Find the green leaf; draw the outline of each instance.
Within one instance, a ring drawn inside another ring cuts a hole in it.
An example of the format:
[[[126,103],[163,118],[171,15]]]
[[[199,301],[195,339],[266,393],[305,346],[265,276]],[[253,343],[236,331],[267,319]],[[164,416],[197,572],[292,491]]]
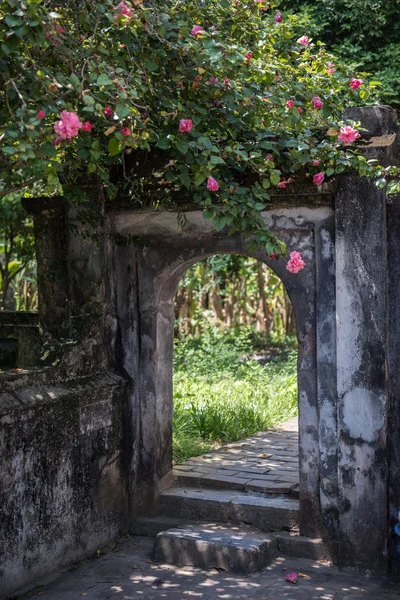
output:
[[[198,171],[195,175],[194,182],[196,186],[200,186],[207,178],[207,177],[202,171]]]
[[[102,74],[98,76],[97,81],[97,85],[102,86],[109,86],[113,84],[113,82],[107,74]]]
[[[88,166],[88,172],[91,173],[95,172],[97,168],[95,164],[93,163],[89,163]]]
[[[270,187],[270,183],[269,179],[265,178],[262,181],[262,187],[265,189],[269,189]]]
[[[161,140],[156,144],[156,147],[162,149],[166,149],[170,148],[171,144],[170,140],[167,138],[165,138]]]
[[[225,160],[218,156],[212,155],[210,158],[210,160],[211,164],[215,165],[220,164],[226,164]]]
[[[190,187],[190,178],[189,173],[187,169],[185,169],[181,171],[180,175],[180,179],[182,183],[185,187]]]
[[[260,203],[256,203],[254,207],[257,211],[260,211],[265,209],[265,205]]]
[[[125,105],[121,104],[117,104],[115,111],[118,117],[121,118],[125,118],[129,113],[129,107]]]
[[[14,147],[6,146],[1,148],[3,153],[9,154],[11,155],[16,153],[17,151],[18,150]]]
[[[272,185],[276,185],[280,182],[281,178],[281,174],[279,171],[275,170],[273,170],[270,177],[271,181]]]
[[[119,141],[115,138],[111,138],[108,143],[108,150],[110,155],[113,156],[119,154],[119,153],[121,149],[121,145]]]
[[[183,141],[180,141],[176,143],[176,147],[182,154],[186,154],[188,150],[189,147],[187,142]]]
[[[84,102],[87,106],[92,106],[95,104],[95,100],[92,96],[88,95],[83,95],[82,98]]]

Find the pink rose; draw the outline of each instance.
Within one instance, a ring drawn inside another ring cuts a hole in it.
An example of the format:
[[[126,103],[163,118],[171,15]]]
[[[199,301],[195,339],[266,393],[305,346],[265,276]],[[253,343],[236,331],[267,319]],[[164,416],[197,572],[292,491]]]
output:
[[[125,4],[124,2],[121,2],[112,9],[119,12],[114,17],[115,20],[121,16],[131,17],[132,13],[132,9]]]
[[[282,14],[279,12],[277,12],[275,16],[275,21],[278,23],[282,22],[283,18]]]
[[[312,163],[312,164],[314,167],[319,165],[320,161],[319,159],[315,159]]]
[[[39,112],[38,110],[37,117],[40,121],[41,120],[44,118],[45,118],[46,114],[43,110],[40,110]]]
[[[285,580],[289,583],[296,584],[297,582],[298,575],[294,572],[287,574]],[[298,272],[297,270],[293,271],[290,270],[292,269],[287,269],[294,273]],[[292,257],[292,254],[298,254],[300,257],[300,254],[296,252],[295,252],[291,254]],[[292,261],[289,261],[288,266],[289,264]],[[304,262],[303,265],[304,267]]]
[[[58,25],[55,27],[56,33],[62,34],[67,32],[66,31],[65,28],[59,25]]]
[[[126,127],[122,129],[121,132],[124,137],[128,137],[131,133],[130,129],[127,127]]]
[[[313,176],[313,183],[317,185],[321,185],[325,178],[325,174],[322,172],[320,172]]]
[[[331,74],[335,73],[336,70],[332,62],[329,62],[328,65],[328,73]]]
[[[297,40],[297,44],[298,43],[306,47],[309,43],[309,39],[307,35],[305,35],[301,37]]]
[[[286,188],[286,182],[282,181],[280,181],[277,185],[278,187],[282,189]]]
[[[299,108],[297,109],[299,114],[302,114],[303,113],[303,109],[301,107],[297,107]]]
[[[248,52],[245,54],[245,58],[248,60],[250,60],[254,57],[253,56],[252,52]]]
[[[88,132],[92,131],[93,125],[89,122],[88,121],[84,123],[82,127],[83,131]]]
[[[196,38],[200,33],[204,31],[204,29],[203,27],[199,25],[195,25],[192,29],[191,32],[192,36]]]
[[[265,158],[266,161],[273,161],[274,159],[273,155],[271,154],[267,154]]]
[[[76,113],[63,110],[60,115],[61,119],[54,124],[54,130],[57,135],[62,139],[71,139],[77,136],[79,132],[83,125],[80,121]]]
[[[217,78],[213,77],[209,77],[211,78],[206,82],[209,84],[213,84],[217,82]]]
[[[230,81],[227,77],[225,78],[223,83],[226,85],[230,85]]]
[[[105,116],[107,117],[111,117],[114,113],[113,109],[109,106],[106,106],[103,111]]]
[[[363,84],[363,80],[362,79],[352,78],[351,82],[350,83],[350,88],[351,86],[353,90],[355,90]]]
[[[218,191],[219,187],[219,185],[217,181],[213,177],[209,177],[207,181],[207,188],[211,191]]]
[[[320,98],[319,96],[316,96],[312,98],[312,104],[313,108],[317,109],[321,109],[324,105],[324,104]]]
[[[54,137],[53,141],[53,145],[55,146],[59,145],[62,140],[62,138],[58,135]]]
[[[350,144],[360,137],[360,135],[353,127],[349,126],[343,126],[345,127],[340,127],[340,133],[338,137],[338,141],[342,142],[346,145]]]
[[[294,104],[294,101],[292,100],[287,100],[286,102],[286,106],[289,108],[293,108]]]
[[[179,125],[179,132],[183,133],[184,132],[190,132],[193,126],[193,124],[192,120],[188,119],[181,119]]]

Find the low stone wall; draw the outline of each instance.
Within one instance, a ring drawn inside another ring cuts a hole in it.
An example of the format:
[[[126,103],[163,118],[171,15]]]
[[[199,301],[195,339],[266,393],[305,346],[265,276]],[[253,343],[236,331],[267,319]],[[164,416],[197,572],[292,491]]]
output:
[[[25,374],[3,374],[0,386],[0,599],[17,589],[77,559],[86,557],[103,545],[128,530],[129,507],[127,478],[129,470],[125,453],[129,452],[125,437],[125,383],[121,378],[113,376],[96,377],[61,383],[51,383],[48,371]]]
[[[0,311],[0,370],[16,368],[26,368],[34,366],[38,363],[40,356],[40,349],[41,343],[38,320],[38,313],[32,312],[24,312]]]

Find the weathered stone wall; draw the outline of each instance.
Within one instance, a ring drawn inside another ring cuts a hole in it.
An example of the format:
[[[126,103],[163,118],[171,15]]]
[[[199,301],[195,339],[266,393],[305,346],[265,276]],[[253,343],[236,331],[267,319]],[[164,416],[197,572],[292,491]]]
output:
[[[49,382],[47,374],[38,372],[34,375],[10,376],[0,386],[0,598],[70,562],[89,555],[106,543],[128,530],[129,500],[126,462],[129,451],[125,442],[125,383],[116,376],[93,377],[59,384]]]

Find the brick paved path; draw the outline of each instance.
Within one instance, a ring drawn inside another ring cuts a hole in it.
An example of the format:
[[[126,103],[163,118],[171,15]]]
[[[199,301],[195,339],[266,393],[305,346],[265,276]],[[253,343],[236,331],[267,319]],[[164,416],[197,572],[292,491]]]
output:
[[[298,420],[296,417],[274,428],[254,435],[235,443],[228,444],[210,453],[189,460],[183,464],[176,465],[173,470],[175,481],[180,485],[199,486],[208,486],[220,488],[245,490],[271,494],[289,494],[298,498],[299,471]]]

